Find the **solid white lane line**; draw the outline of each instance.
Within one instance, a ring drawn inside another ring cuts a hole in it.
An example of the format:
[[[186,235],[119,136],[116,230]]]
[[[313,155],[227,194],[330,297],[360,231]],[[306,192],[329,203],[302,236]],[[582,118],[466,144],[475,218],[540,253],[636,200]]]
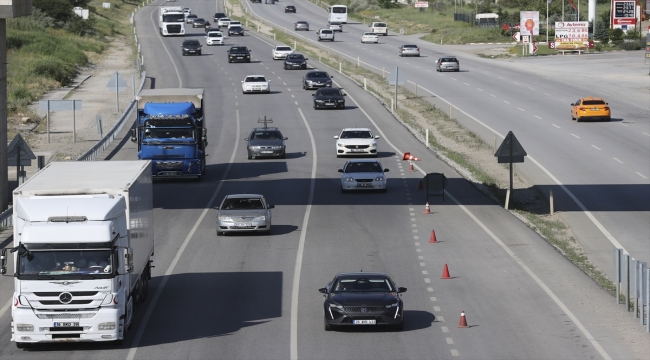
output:
[[[240,123],[239,110],[236,110],[236,138],[235,145],[232,151],[231,157],[219,183],[212,196],[184,240],[164,275],[158,288],[147,309],[141,324],[138,325],[138,329],[133,342],[126,358],[128,360],[134,360],[138,347],[148,323],[169,279],[181,257],[185,249],[189,243],[197,229],[209,210],[211,209],[225,181],[234,162],[237,151],[239,147],[240,131]]]
[[[317,165],[317,152],[314,137],[310,127],[301,109],[297,108],[303,120],[310,138],[312,148],[313,160],[311,174],[309,195],[302,226],[300,230],[301,232],[296,259],[292,288],[291,307],[290,334],[290,360],[298,360],[297,345],[297,337],[299,290],[301,270],[307,229],[314,196]]]
[[[7,302],[0,310],[0,319],[4,314],[7,310],[8,310],[11,305],[12,299],[13,301],[13,295]]]
[[[622,164],[624,164],[624,162],[620,160],[615,157],[613,157],[614,160]]]
[[[572,133],[569,134],[576,138],[580,139],[580,137]]]
[[[598,150],[602,150],[600,148],[594,145],[591,145],[592,147]]]
[[[649,178],[645,176],[639,172],[636,172],[636,174],[645,179],[647,179]],[[2,313],[1,309],[0,312],[0,318],[2,314]]]
[[[551,125],[559,129],[561,127],[557,125],[555,125],[557,124],[553,124]]]

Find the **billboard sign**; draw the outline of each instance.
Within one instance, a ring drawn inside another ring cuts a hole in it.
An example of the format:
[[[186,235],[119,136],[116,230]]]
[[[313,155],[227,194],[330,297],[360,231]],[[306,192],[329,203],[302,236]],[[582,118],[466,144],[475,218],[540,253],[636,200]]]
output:
[[[415,8],[427,8],[429,7],[429,3],[428,2],[418,1],[419,2],[415,2],[414,5]]]
[[[555,49],[567,51],[572,50],[580,50],[587,51],[589,42],[588,29],[588,22],[585,21],[581,22],[555,22]]]
[[[612,0],[611,5],[611,24],[612,28],[619,28],[630,29],[634,28],[637,22],[636,9],[636,0]]]
[[[539,11],[520,11],[520,31],[522,36],[531,35],[539,35]]]

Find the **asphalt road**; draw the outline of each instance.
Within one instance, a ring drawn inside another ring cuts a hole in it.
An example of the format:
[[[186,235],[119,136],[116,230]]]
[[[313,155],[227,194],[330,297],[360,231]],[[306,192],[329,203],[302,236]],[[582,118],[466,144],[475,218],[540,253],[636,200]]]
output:
[[[235,41],[254,50],[252,64],[227,64],[226,47],[203,47],[203,56],[183,57],[180,53],[181,38],[159,38],[155,21],[156,3],[136,13],[138,37],[143,45],[149,87],[205,87],[209,145],[207,176],[199,182],[169,181],[154,184],[155,266],[148,301],[137,308],[135,323],[122,348],[93,344],[47,345],[28,351],[17,350],[10,340],[9,326],[0,328],[0,353],[4,359],[51,359],[53,355],[73,359],[247,359],[406,359],[604,358],[643,358],[631,342],[642,343],[645,335],[633,319],[619,309],[605,293],[524,224],[486,198],[423,147],[370,96],[348,80],[335,75],[334,80],[348,92],[345,110],[314,111],[311,107],[311,92],[300,89],[301,70],[284,71],[280,61],[271,60],[271,43],[250,34]],[[323,287],[338,271],[387,271],[399,285],[409,288],[404,295],[406,327],[403,333],[367,327],[337,332],[324,332],[319,287]],[[379,158],[390,171],[388,193],[340,193],[338,171],[346,160],[334,157],[334,135],[347,126],[367,126],[381,136]],[[276,207],[273,211],[273,231],[270,236],[242,235],[215,237],[215,206],[227,193],[262,193]],[[271,117],[287,138],[287,160],[247,160],[244,139],[262,116]],[[432,215],[422,215],[423,194],[417,191],[422,172],[444,172],[449,179],[448,198],[432,200]],[[251,74],[263,74],[273,80],[271,95],[241,95],[240,80]],[[215,2],[194,1],[186,3],[195,13],[208,17],[215,11]],[[407,149],[423,156],[416,172],[410,172],[400,156]],[[135,144],[126,141],[111,160],[136,159]],[[470,329],[457,329],[458,319],[464,309]],[[453,280],[438,279],[447,263]],[[1,289],[12,289],[11,278],[0,278]],[[431,229],[435,230],[439,244],[428,244]],[[10,323],[10,311],[0,312],[1,322]],[[202,40],[203,29],[196,29],[189,34]]]

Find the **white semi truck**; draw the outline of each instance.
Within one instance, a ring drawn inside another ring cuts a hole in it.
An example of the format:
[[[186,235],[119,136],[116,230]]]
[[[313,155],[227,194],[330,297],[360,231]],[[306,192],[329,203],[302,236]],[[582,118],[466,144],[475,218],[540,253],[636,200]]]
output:
[[[161,6],[159,14],[159,29],[160,33],[163,37],[168,36],[185,36],[185,19],[184,8],[179,6]]]
[[[152,174],[151,161],[52,162],[13,191],[13,203],[14,247],[2,250],[0,272],[7,276],[8,249],[13,254],[14,293],[11,301],[12,319],[12,339],[19,349],[37,343],[66,342],[122,341],[133,319],[134,304],[145,300],[151,275],[152,257],[154,252]]]

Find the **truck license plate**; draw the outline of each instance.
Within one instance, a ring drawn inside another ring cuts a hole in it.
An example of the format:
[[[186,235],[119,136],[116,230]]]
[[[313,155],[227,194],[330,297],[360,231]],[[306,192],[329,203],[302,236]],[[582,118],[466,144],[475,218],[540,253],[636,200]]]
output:
[[[358,325],[374,325],[376,324],[376,320],[353,320],[353,324]]]
[[[54,327],[77,327],[79,326],[79,322],[54,322]]]

